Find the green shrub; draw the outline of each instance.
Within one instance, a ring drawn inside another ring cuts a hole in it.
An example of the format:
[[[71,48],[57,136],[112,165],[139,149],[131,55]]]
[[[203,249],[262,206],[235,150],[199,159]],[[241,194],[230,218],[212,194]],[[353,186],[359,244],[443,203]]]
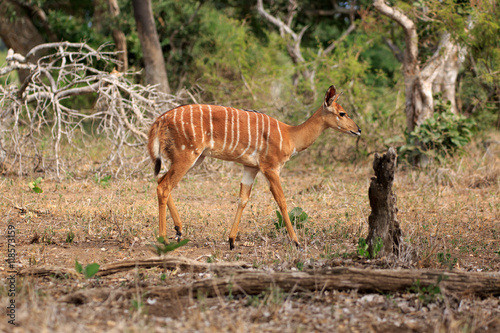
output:
[[[303,229],[305,225],[305,224],[308,220],[308,215],[307,213],[303,211],[303,209],[299,207],[294,207],[288,214],[291,222],[293,226],[297,229]],[[277,218],[278,216],[278,221],[274,223],[276,230],[280,230],[284,228],[285,226],[285,222],[282,215],[280,211],[276,210]]]
[[[75,269],[79,274],[83,274],[85,278],[89,279],[91,278],[99,271],[100,265],[96,263],[89,264],[84,267],[79,263],[77,259],[75,261]]]
[[[152,244],[153,247],[155,251],[159,256],[166,253],[173,251],[178,248],[183,246],[189,242],[189,239],[185,239],[178,242],[175,242],[167,243],[163,236],[161,236],[157,238],[157,240],[158,244]]]
[[[473,127],[475,126],[475,122],[461,115],[455,114],[447,109],[440,113],[436,112],[433,116],[427,119],[419,126],[415,128],[413,132],[406,134],[406,144],[398,148],[398,152],[400,157],[412,163],[418,163],[425,156],[432,160],[437,160],[442,163],[445,157],[452,156],[461,151],[464,146],[471,141]],[[436,109],[442,108],[441,104],[437,103]]]

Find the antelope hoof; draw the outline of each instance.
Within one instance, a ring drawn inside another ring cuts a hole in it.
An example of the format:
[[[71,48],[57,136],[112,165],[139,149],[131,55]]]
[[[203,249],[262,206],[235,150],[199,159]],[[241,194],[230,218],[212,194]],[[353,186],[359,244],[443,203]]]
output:
[[[176,234],[175,239],[177,242],[180,242],[182,234],[182,232],[180,231],[178,226],[175,226],[174,229],[176,230]]]
[[[296,247],[299,251],[303,252],[304,250],[300,244],[296,241],[294,241],[294,243]]]
[[[233,250],[235,247],[234,243],[234,239],[230,238],[229,239],[230,250]]]

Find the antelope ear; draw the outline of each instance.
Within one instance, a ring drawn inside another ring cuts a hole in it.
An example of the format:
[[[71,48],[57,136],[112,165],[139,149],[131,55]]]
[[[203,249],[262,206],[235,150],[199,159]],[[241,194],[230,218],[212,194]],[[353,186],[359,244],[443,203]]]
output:
[[[325,95],[324,102],[324,106],[327,107],[331,105],[334,100],[336,93],[336,89],[332,84],[328,89]]]
[[[341,91],[334,99],[333,101],[337,103],[339,103],[339,100],[342,95],[343,95],[343,91]]]

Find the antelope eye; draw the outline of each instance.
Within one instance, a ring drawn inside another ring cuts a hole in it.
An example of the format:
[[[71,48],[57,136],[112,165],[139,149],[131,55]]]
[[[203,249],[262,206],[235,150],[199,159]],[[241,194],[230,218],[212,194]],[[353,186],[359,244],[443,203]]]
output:
[[[346,116],[346,113],[345,112],[341,112],[338,114],[342,117]]]

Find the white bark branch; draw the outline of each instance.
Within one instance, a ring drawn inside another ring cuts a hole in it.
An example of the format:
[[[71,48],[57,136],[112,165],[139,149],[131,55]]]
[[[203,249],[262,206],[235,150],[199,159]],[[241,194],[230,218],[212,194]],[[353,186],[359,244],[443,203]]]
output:
[[[103,52],[103,46],[96,50],[83,43],[60,42],[40,45],[29,51],[26,58],[9,50],[6,67],[0,68],[0,76],[6,75],[15,70],[22,68],[31,71],[19,89],[16,85],[0,86],[0,157],[0,163],[4,168],[17,166],[20,174],[29,172],[31,160],[36,168],[42,166],[54,171],[59,177],[69,159],[64,156],[62,146],[66,139],[71,146],[75,136],[80,136],[82,141],[86,140],[86,134],[83,129],[82,122],[91,119],[99,132],[103,134],[111,144],[106,145],[109,149],[108,158],[97,167],[98,171],[110,171],[116,174],[126,168],[138,167],[137,161],[130,163],[126,160],[131,148],[136,150],[135,156],[145,162],[146,152],[145,147],[149,126],[157,115],[177,105],[177,97],[161,93],[154,87],[146,87],[131,83],[126,77],[137,73],[106,72],[92,67],[98,60],[105,62],[105,66],[110,67],[117,63],[111,52]],[[70,103],[62,103],[66,98],[96,93],[97,99],[94,110],[78,110]],[[37,144],[45,133],[44,128],[53,136],[52,149],[41,154]],[[46,55],[39,58],[36,64],[30,62],[30,56],[43,50]],[[21,135],[19,125],[28,126],[29,135]],[[10,140],[4,139],[10,135]]]
[[[381,13],[391,19],[395,21],[404,29],[406,45],[404,55],[404,63],[411,67],[406,70],[413,71],[417,65],[418,51],[418,37],[415,24],[412,20],[405,15],[402,11],[397,8],[388,6],[383,0],[374,0],[373,4],[376,9]]]

